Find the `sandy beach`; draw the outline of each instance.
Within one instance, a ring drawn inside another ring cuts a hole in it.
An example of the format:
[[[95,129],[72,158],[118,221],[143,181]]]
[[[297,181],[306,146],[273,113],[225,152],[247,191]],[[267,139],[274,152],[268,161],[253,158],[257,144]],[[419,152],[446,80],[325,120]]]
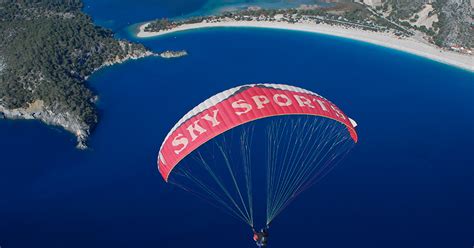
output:
[[[430,59],[443,63],[459,67],[470,71],[474,71],[474,56],[462,54],[450,51],[443,50],[427,42],[423,42],[412,38],[400,38],[390,33],[385,33],[362,30],[363,29],[350,28],[325,24],[305,23],[298,23],[294,24],[283,22],[247,21],[233,21],[207,22],[181,25],[173,29],[157,32],[145,32],[144,29],[149,23],[142,24],[139,28],[139,31],[136,36],[140,38],[145,38],[158,36],[187,30],[204,28],[221,27],[248,27],[267,28],[293,30],[300,31],[317,33],[347,38],[370,43],[403,51]]]

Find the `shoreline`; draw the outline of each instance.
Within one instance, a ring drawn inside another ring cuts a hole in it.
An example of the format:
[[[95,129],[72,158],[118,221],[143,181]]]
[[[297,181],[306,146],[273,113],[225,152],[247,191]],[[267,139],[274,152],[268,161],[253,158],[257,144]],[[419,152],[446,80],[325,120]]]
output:
[[[49,125],[60,127],[74,135],[77,140],[76,148],[83,150],[88,149],[87,141],[91,133],[93,126],[77,118],[77,116],[66,111],[60,111],[53,109],[47,107],[42,99],[38,99],[33,102],[27,104],[30,106],[11,109],[4,107],[0,100],[0,119],[21,120],[37,120]],[[131,50],[126,56],[122,58],[118,56],[110,58],[102,63],[103,64],[92,70],[88,75],[81,79],[82,82],[87,81],[89,77],[97,71],[106,67],[124,63],[130,60],[134,60],[157,55],[149,50]],[[122,41],[118,41],[123,50],[126,46],[130,46],[130,43]]]
[[[208,22],[205,21],[200,23],[185,24],[169,30],[154,32],[145,32],[144,28],[151,23],[149,22],[144,23],[139,26],[139,31],[135,35],[139,38],[150,38],[188,30],[209,28],[226,27],[251,27],[260,28],[281,29],[308,32],[322,34],[346,38],[369,43],[405,52],[416,55],[439,62],[474,72],[474,56],[444,50],[431,44],[422,42],[413,38],[399,38],[391,33],[387,33],[368,31],[360,29],[326,24],[304,23],[301,22],[293,24],[285,22],[265,21],[240,21],[230,20],[232,21]]]

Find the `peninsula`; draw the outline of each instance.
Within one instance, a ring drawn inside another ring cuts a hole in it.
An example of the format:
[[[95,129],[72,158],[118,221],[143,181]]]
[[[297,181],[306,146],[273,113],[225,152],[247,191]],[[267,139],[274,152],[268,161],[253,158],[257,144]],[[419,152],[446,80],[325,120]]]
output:
[[[114,38],[113,33],[109,30],[94,25],[92,19],[82,12],[83,3],[79,0],[65,1],[48,0],[30,1],[0,1],[0,118],[19,119],[35,119],[51,125],[60,126],[74,134],[77,138],[77,147],[82,149],[86,148],[86,141],[92,130],[100,120],[95,105],[98,96],[87,85],[87,78],[98,69],[131,60],[138,59],[149,56],[161,56],[150,51],[140,44]]]
[[[373,8],[358,2],[345,1],[341,3],[336,3],[328,8],[316,5],[303,5],[298,8],[290,9],[264,9],[256,7],[251,7],[243,11],[225,12],[218,15],[191,18],[186,20],[174,21],[166,19],[161,19],[145,23],[140,26],[136,37],[143,38],[157,36],[192,29],[219,27],[251,27],[285,29],[312,32],[343,37],[371,43],[407,52],[472,71],[474,71],[472,48],[472,39],[462,33],[458,33],[446,35],[446,26],[453,26],[452,22],[443,25],[430,22],[430,28],[425,27],[427,21],[423,22],[413,19],[413,25],[406,21],[400,21],[398,14],[392,16],[381,8]],[[393,10],[395,5],[384,5],[392,8],[391,13],[400,13]],[[423,10],[432,5],[421,5]],[[457,24],[462,26],[467,24],[462,22]],[[438,15],[434,11],[431,16]],[[418,26],[421,22],[425,25]]]

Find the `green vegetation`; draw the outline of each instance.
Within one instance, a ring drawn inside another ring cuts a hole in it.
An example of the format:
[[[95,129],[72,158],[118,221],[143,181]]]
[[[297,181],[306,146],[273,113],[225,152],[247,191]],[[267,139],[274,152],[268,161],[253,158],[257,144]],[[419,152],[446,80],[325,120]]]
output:
[[[384,2],[385,10],[387,10],[389,5],[393,6],[392,7],[392,11],[390,13],[390,17],[397,20],[400,19],[407,19],[411,18],[414,14],[419,12],[423,8],[424,4],[426,4],[430,2],[429,0],[387,0],[385,1]]]
[[[383,0],[384,4],[375,11],[363,5],[348,1],[342,1],[328,7],[312,6],[307,8],[285,9],[250,9],[222,13],[218,16],[198,17],[182,21],[157,20],[147,26],[146,31],[154,31],[167,30],[180,25],[204,21],[216,22],[223,21],[227,18],[238,21],[277,21],[275,15],[279,15],[278,20],[289,23],[306,22],[323,23],[337,25],[350,26],[366,30],[379,31],[390,31],[399,36],[412,36],[420,32],[426,34],[425,39],[441,47],[448,48],[455,47],[469,50],[474,47],[474,31],[472,23],[471,9],[469,1],[449,0],[439,0],[435,1],[425,0]],[[420,11],[428,7],[432,5],[433,9],[428,14],[429,18],[437,15],[438,22],[431,23],[414,25],[420,18]]]
[[[166,18],[162,18],[164,19],[159,19],[149,24],[145,29],[145,31],[158,30],[165,30],[173,28],[175,25],[170,21]]]
[[[457,0],[439,0],[435,1],[423,0],[388,0],[384,2],[383,11],[389,14],[390,19],[398,22],[402,25],[408,28],[420,31],[431,37],[432,42],[441,47],[445,47],[458,46],[470,49],[474,47],[474,30],[472,27],[472,13],[470,1],[466,0],[461,1]],[[438,14],[438,22],[433,23],[432,29],[425,26],[416,27],[405,20],[412,22],[418,21],[419,16],[416,14],[426,6],[426,4],[432,4],[433,9],[428,13],[428,17]]]
[[[194,17],[179,22],[171,21],[170,20],[166,18],[158,19],[154,21],[150,22],[150,24],[145,27],[145,31],[150,32],[160,31],[164,30],[168,30],[176,27],[180,25],[187,24],[197,23],[201,22],[207,18],[203,17]]]
[[[94,25],[90,17],[81,12],[82,4],[80,0],[2,0],[0,4],[0,61],[3,60],[4,67],[0,74],[0,105],[10,109],[24,107],[36,100],[43,100],[46,108],[58,114],[69,113],[79,122],[84,123],[91,127],[97,123],[98,117],[93,103],[94,93],[85,85],[85,78],[105,63],[118,58],[122,59],[129,55],[138,51],[147,51],[143,46],[114,39],[111,31]]]
[[[374,14],[365,7],[355,3],[346,2],[334,4],[328,7],[297,8],[287,9],[252,9],[240,10],[232,12],[224,12],[216,16],[198,17],[194,17],[189,19],[177,21],[171,21],[167,19],[161,19],[151,22],[144,30],[148,32],[156,32],[164,30],[168,30],[184,24],[198,23],[203,21],[214,22],[224,21],[228,19],[239,21],[278,21],[283,21],[289,23],[296,23],[306,21],[317,23],[323,23],[355,27],[360,28],[365,30],[380,31],[394,30],[396,35],[410,35],[405,30],[381,17]]]
[[[469,1],[443,0],[439,0],[433,3],[433,7],[438,13],[439,22],[435,26],[440,29],[434,37],[435,43],[441,46],[449,47],[455,45],[470,48],[474,48],[474,32],[472,20],[472,10]]]

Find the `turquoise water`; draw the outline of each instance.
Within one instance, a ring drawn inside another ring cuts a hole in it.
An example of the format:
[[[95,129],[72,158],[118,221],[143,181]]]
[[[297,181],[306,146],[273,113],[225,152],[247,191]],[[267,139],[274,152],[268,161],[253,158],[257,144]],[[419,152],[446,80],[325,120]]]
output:
[[[321,35],[290,31],[249,28],[220,28],[190,31],[142,41],[146,46],[156,51],[171,49],[188,49],[189,56],[172,60],[148,58],[103,69],[92,76],[88,84],[100,94],[101,121],[91,137],[88,151],[76,151],[74,137],[64,131],[35,122],[0,120],[0,246],[8,247],[253,247],[250,230],[242,223],[190,195],[164,183],[155,166],[157,151],[167,132],[183,114],[207,97],[236,85],[254,82],[288,83],[317,92],[331,100],[357,121],[360,141],[342,165],[317,185],[305,193],[274,221],[271,231],[271,247],[361,247],[365,248],[396,247],[469,247],[473,246],[474,172],[472,152],[474,145],[474,82],[472,73],[404,53],[355,41]],[[115,20],[124,23],[136,17],[124,16]],[[105,15],[108,10],[99,8],[93,11]]]
[[[84,0],[84,11],[94,17],[95,22],[100,25],[110,28],[117,32],[135,23],[143,22],[160,18],[172,18],[176,19],[189,17],[215,14],[224,11],[229,10],[242,9],[251,6],[258,6],[268,8],[280,8],[297,7],[303,4],[314,4],[327,5],[324,1],[312,0],[142,0],[138,1],[128,0],[119,1],[111,0],[102,0],[98,1]]]
[[[138,1],[130,0],[124,0],[120,1],[112,0],[102,0],[98,1],[88,0],[84,0],[84,11],[92,16],[97,24],[118,31],[121,29],[134,23],[146,21],[164,17],[172,17],[179,16],[191,13],[199,9],[206,4],[207,0],[142,0]]]
[[[209,15],[225,11],[230,11],[242,9],[245,9],[249,7],[254,7],[256,6],[269,9],[270,7],[275,9],[280,8],[294,8],[298,7],[303,4],[310,4],[329,5],[323,1],[313,0],[208,0],[202,7],[197,10],[184,16],[190,16]]]

